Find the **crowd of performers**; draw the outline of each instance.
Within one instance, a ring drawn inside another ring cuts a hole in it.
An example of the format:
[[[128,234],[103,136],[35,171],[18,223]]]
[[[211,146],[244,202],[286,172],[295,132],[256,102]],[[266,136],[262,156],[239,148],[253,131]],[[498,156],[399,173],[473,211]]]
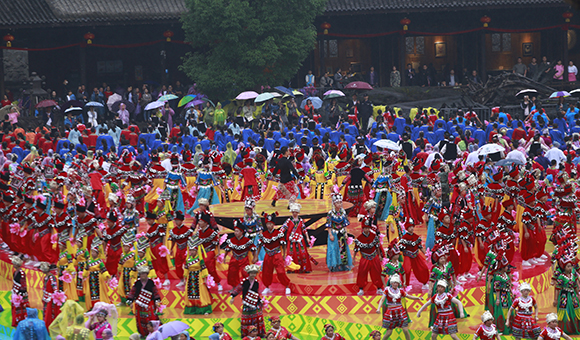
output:
[[[47,275],[44,286],[44,317],[47,325],[58,316],[59,304],[52,296],[61,292],[70,300],[83,301],[89,311],[99,302],[110,303],[107,291],[113,285],[124,303],[133,307],[140,335],[147,336],[147,324],[158,319],[159,288],[169,286],[169,270],[173,267],[186,293],[186,314],[211,314],[212,297],[208,290],[214,285],[223,292],[219,266],[231,252],[226,280],[233,287],[232,296],[243,295],[242,336],[250,335],[255,325],[260,336],[265,336],[260,295],[270,294],[274,271],[288,295],[293,287],[286,272],[310,272],[315,261],[308,252],[313,243],[300,216],[299,198],[331,199],[326,226],[328,231],[326,263],[329,272],[350,271],[360,252],[356,283],[362,296],[369,277],[381,298],[387,339],[393,328],[406,328],[409,320],[400,298],[414,298],[401,291],[411,283],[411,274],[429,291],[430,323],[434,334],[454,334],[457,330],[456,318],[468,316],[455,296],[459,286],[477,276],[486,282],[486,307],[497,324],[498,332],[521,337],[541,332],[531,317],[536,303],[528,294],[514,295],[513,259],[518,251],[526,268],[552,261],[554,269],[553,284],[559,327],[567,334],[580,334],[576,232],[577,209],[575,180],[563,170],[552,183],[531,166],[496,166],[483,160],[469,166],[448,164],[435,157],[427,167],[420,157],[411,163],[402,152],[370,153],[363,142],[349,148],[331,145],[327,154],[320,148],[313,148],[306,159],[303,149],[280,148],[271,160],[250,149],[220,153],[215,151],[164,155],[152,154],[150,166],[144,170],[131,152],[124,151],[118,160],[98,153],[90,157],[79,156],[64,163],[59,159],[45,158],[32,165],[9,167],[0,174],[1,207],[3,222],[0,237],[16,256],[12,308],[13,325],[26,318],[27,288],[21,259],[57,265],[41,268]],[[235,223],[233,236],[221,235],[210,208],[213,203],[245,201],[245,216]],[[288,199],[291,216],[281,227],[275,226],[276,214],[260,216],[255,210],[255,200],[269,200],[274,207],[280,199]],[[545,255],[546,226],[552,218],[554,227],[550,240],[557,250],[550,256]],[[359,217],[361,227],[357,237],[348,236],[349,217]],[[256,263],[261,264],[263,291],[255,279]],[[415,232],[415,228],[427,228],[425,243]],[[343,207],[343,199],[355,206],[348,213]],[[146,230],[139,232],[140,219],[146,220]],[[184,224],[187,214],[194,218],[191,225]],[[353,254],[349,246],[354,241]]]

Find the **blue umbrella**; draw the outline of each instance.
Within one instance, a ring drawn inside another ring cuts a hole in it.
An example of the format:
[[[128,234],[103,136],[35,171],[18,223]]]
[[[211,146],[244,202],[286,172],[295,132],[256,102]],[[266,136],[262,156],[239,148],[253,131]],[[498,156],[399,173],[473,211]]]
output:
[[[284,94],[286,94],[292,97],[295,97],[292,90],[287,88],[283,86],[276,86],[275,89]]]
[[[85,103],[85,107],[103,107],[105,106],[101,103],[93,101],[91,101],[86,104]]]
[[[317,97],[308,97],[302,101],[300,107],[303,109],[305,106],[308,100],[309,100],[312,102],[313,106],[315,109],[319,109],[322,107],[322,103],[323,103],[321,99]]]

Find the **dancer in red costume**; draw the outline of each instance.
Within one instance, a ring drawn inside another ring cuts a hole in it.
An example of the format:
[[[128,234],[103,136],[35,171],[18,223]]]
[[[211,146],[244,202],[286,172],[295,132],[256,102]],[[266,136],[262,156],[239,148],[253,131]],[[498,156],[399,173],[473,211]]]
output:
[[[148,227],[146,234],[149,240],[152,257],[152,264],[155,270],[156,275],[161,279],[165,278],[163,285],[167,287],[170,283],[168,277],[169,269],[166,256],[162,256],[161,251],[163,245],[166,232],[166,225],[156,223],[157,215],[148,211],[146,214],[146,220]]]
[[[307,232],[303,219],[299,217],[301,209],[301,204],[295,203],[290,205],[290,211],[292,215],[291,217],[287,219],[281,229],[286,233],[286,239],[288,251],[288,255],[292,257],[292,261],[296,264],[300,266],[300,269],[294,272],[301,273],[310,273],[312,270],[311,257],[308,251],[308,249],[310,242],[310,238]]]
[[[334,326],[330,324],[326,324],[324,327],[324,329],[325,335],[320,339],[323,340],[346,340],[344,337],[337,333],[335,333],[335,328]]]
[[[474,211],[466,206],[461,212],[458,231],[457,250],[459,253],[459,265],[456,271],[456,273],[459,277],[474,278],[474,276],[468,273],[473,262],[472,248],[474,241],[474,225],[476,225],[477,221],[474,215]]]
[[[238,286],[243,278],[249,277],[248,275],[244,270],[245,267],[250,264],[249,254],[252,253],[254,259],[256,256],[256,247],[251,239],[244,236],[246,229],[244,224],[240,221],[235,220],[234,223],[234,237],[227,239],[224,246],[225,254],[224,261],[230,251],[232,255],[228,268],[227,279],[228,284],[234,287]]]
[[[422,311],[426,309],[429,305],[433,304],[437,307],[436,311],[437,315],[435,322],[432,328],[431,340],[436,340],[439,335],[450,335],[452,339],[459,340],[457,334],[457,321],[453,311],[452,304],[456,305],[460,311],[460,318],[464,318],[463,310],[463,306],[461,302],[450,294],[445,292],[448,283],[444,280],[439,280],[437,284],[437,294],[433,295],[419,310],[417,313],[417,318],[420,318]]]
[[[536,324],[539,320],[538,315],[538,308],[536,300],[530,296],[531,287],[527,282],[523,282],[519,287],[522,296],[515,299],[514,300],[509,310],[507,315],[512,315],[512,311],[516,313],[513,321],[512,328],[514,338],[519,339],[526,338],[537,339],[541,332],[540,327]],[[506,327],[510,327],[510,320],[509,317],[506,321]]]
[[[496,327],[494,323],[494,317],[489,311],[485,311],[482,315],[481,320],[482,318],[482,324],[478,328],[474,335],[474,340],[478,338],[482,340],[500,340],[500,337],[497,331]]]
[[[189,238],[192,234],[193,230],[185,225],[183,223],[185,219],[183,212],[177,211],[173,220],[174,224],[174,228],[171,229],[169,233],[170,233],[169,240],[172,241],[172,249],[175,248],[174,255],[175,267],[176,273],[180,281],[177,285],[177,287],[181,287],[185,285],[183,276],[184,274],[183,265],[185,262],[187,255],[187,243]]]
[[[367,284],[367,281],[369,274],[373,283],[377,289],[377,295],[382,295],[383,291],[383,285],[381,273],[381,263],[385,254],[379,236],[367,225],[363,225],[362,232],[355,240],[353,263],[356,258],[356,254],[360,252],[361,256],[361,259],[359,264],[356,283],[359,288],[358,296],[362,296],[364,293],[364,289]]]
[[[197,222],[196,234],[205,250],[205,256],[204,261],[210,275],[211,275],[218,286],[218,291],[222,291],[221,278],[216,269],[216,252],[219,253],[219,234],[217,230],[210,227],[211,217],[208,213],[201,213],[199,220]]]
[[[257,175],[257,170],[253,166],[254,162],[253,158],[247,157],[249,158],[244,159],[244,168],[239,172],[239,176],[243,181],[242,197],[241,198],[243,201],[250,197],[255,200],[259,200],[261,193],[258,184]]]
[[[263,247],[266,253],[264,258],[263,265],[262,279],[265,286],[266,287],[262,293],[264,295],[268,294],[272,291],[269,288],[273,281],[274,268],[275,269],[279,282],[286,287],[285,292],[287,296],[291,293],[290,286],[290,280],[286,274],[285,264],[286,252],[286,245],[285,236],[282,230],[274,228],[274,222],[278,212],[271,214],[264,214],[264,223],[267,229],[263,231],[260,237],[260,244],[257,252],[258,254]]]
[[[39,267],[40,271],[45,274],[43,285],[43,294],[42,298],[43,304],[43,316],[44,320],[47,330],[51,324],[56,318],[60,313],[60,305],[56,303],[58,302],[53,298],[53,294],[58,291],[57,279],[55,275],[51,273],[50,266],[47,262],[42,262]]]
[[[46,208],[46,204],[38,200],[36,204],[36,212],[32,218],[32,222],[30,226],[34,231],[34,234],[32,238],[34,251],[33,252],[39,261],[43,261],[51,263],[56,263],[58,260],[58,252],[52,247],[51,236],[52,231],[50,225],[51,220],[50,216],[45,212]]]
[[[546,242],[547,242],[546,229],[548,221],[549,208],[546,202],[548,201],[549,195],[548,193],[544,188],[536,193],[536,205],[534,209],[535,217],[537,225],[536,241],[534,258],[537,260],[548,260],[548,256],[544,254]]]
[[[119,263],[122,253],[122,248],[121,239],[126,230],[126,228],[118,224],[118,216],[111,212],[109,212],[106,221],[106,227],[103,231],[103,239],[107,242],[106,259],[105,265],[108,271],[111,276],[116,276],[118,269]]]
[[[271,325],[271,326],[269,333],[273,332],[274,334],[274,340],[289,340],[287,339],[295,340],[299,340],[298,338],[288,331],[288,329],[282,326],[281,325],[281,321],[279,316],[273,316],[269,318]]]
[[[507,249],[505,255],[509,263],[512,263],[513,258],[515,253],[514,232],[514,228],[516,224],[515,218],[513,217],[512,212],[515,208],[514,200],[510,199],[503,202],[504,211],[499,218],[497,226],[499,231],[502,238],[508,240]]]
[[[411,272],[413,272],[418,281],[421,282],[426,289],[429,279],[429,271],[426,264],[421,236],[414,234],[415,225],[413,220],[408,217],[405,223],[406,233],[401,238],[399,245],[404,257],[403,265],[406,276],[405,282],[410,283]]]

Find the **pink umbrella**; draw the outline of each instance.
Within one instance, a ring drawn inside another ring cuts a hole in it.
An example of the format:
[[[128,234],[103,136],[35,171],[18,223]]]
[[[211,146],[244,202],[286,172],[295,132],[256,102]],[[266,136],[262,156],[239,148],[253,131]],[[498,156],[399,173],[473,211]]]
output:
[[[256,92],[252,91],[246,91],[241,93],[234,99],[239,100],[243,100],[254,99],[260,95]]]
[[[348,84],[343,88],[347,89],[364,90],[372,90],[373,88],[371,85],[366,82],[360,81],[356,81]]]

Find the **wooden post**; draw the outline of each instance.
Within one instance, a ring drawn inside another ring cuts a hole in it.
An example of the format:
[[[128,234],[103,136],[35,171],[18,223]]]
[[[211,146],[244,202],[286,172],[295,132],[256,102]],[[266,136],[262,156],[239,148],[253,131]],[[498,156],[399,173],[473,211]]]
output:
[[[481,36],[481,42],[480,47],[481,45],[480,57],[481,55],[480,62],[480,77],[483,83],[487,80],[486,63],[486,31],[482,29]]]
[[[564,33],[561,34],[563,41],[562,45],[563,47],[563,56],[562,61],[564,68],[563,79],[563,83],[566,83],[568,80],[568,64],[569,60],[568,37],[568,25],[564,25],[562,28],[562,32]]]
[[[406,54],[405,48],[406,50],[405,41],[405,35],[406,34],[402,33],[399,38],[399,69],[401,74],[402,82],[405,86],[411,86],[412,84],[407,84],[407,79],[404,72],[406,68],[405,63],[405,52]]]
[[[80,51],[79,52],[80,56],[79,60],[80,64],[80,78],[81,84],[85,84],[86,86],[86,52],[85,50],[86,48],[82,43],[79,47]]]

